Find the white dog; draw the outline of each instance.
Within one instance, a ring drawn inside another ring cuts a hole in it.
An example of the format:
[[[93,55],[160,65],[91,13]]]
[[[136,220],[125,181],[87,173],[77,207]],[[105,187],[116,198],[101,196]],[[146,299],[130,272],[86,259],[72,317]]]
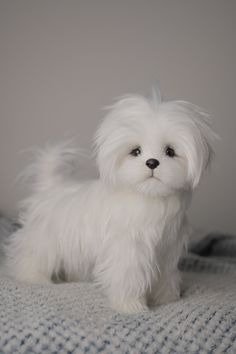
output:
[[[37,283],[49,283],[53,277],[59,277],[62,272],[68,281],[80,281],[93,279],[100,284],[106,293],[112,307],[121,312],[133,313],[146,310],[148,305],[155,305],[177,300],[180,294],[180,276],[177,265],[187,239],[187,230],[186,213],[192,194],[209,162],[212,155],[211,143],[216,136],[211,129],[209,117],[198,107],[183,101],[162,102],[157,91],[150,99],[135,95],[124,97],[112,106],[97,132],[95,139],[98,166],[100,174],[100,179],[83,183],[76,180],[71,172],[78,156],[76,149],[66,144],[41,151],[38,160],[32,169],[34,176],[34,193],[25,203],[25,210],[20,220],[24,226],[13,234],[6,248],[7,255],[6,266],[8,274],[22,281]]]

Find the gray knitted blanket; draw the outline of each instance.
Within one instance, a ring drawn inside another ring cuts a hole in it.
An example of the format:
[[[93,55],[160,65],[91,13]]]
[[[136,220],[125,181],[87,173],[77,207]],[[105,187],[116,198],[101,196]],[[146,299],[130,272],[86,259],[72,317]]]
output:
[[[210,235],[194,248],[195,254],[191,253],[181,261],[180,267],[183,272],[183,293],[180,301],[157,307],[149,312],[136,315],[121,315],[110,309],[102,292],[90,283],[72,283],[49,285],[28,285],[17,282],[0,275],[0,353],[59,353],[63,354],[82,353],[131,353],[135,354],[144,353],[181,353],[185,354],[198,353],[236,353],[236,238],[217,235]],[[12,225],[5,220],[3,225],[0,219],[0,233],[9,233],[12,229]]]

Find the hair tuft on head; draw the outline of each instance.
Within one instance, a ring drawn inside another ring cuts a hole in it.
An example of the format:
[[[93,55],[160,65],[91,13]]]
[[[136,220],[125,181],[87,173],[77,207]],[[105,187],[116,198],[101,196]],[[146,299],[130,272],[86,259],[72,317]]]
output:
[[[161,104],[162,100],[161,92],[159,87],[159,83],[157,81],[153,84],[152,89],[152,100],[155,106],[159,106]]]

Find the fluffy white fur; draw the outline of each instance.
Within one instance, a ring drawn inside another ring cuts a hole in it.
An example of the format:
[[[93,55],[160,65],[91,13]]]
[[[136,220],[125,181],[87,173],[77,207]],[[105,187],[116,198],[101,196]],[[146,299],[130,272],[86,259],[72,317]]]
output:
[[[211,129],[209,117],[198,107],[183,101],[161,102],[159,95],[155,94],[151,100],[140,96],[126,96],[113,105],[99,128],[95,138],[97,161],[100,174],[100,179],[81,183],[73,175],[73,168],[78,158],[77,149],[63,144],[40,151],[36,164],[30,169],[34,176],[33,193],[24,203],[25,209],[20,219],[24,226],[12,235],[6,249],[6,269],[9,275],[23,281],[35,283],[49,283],[63,274],[67,281],[80,281],[93,279],[102,286],[112,307],[121,312],[131,313],[146,310],[148,305],[156,305],[178,299],[180,294],[180,276],[177,265],[187,239],[186,210],[191,199],[193,189],[197,186],[210,160],[212,153],[211,143],[215,136]],[[145,164],[148,159],[157,159],[159,164],[155,169],[151,169]],[[175,156],[167,156],[167,147],[175,151]],[[136,147],[140,149],[136,157],[132,152]]]

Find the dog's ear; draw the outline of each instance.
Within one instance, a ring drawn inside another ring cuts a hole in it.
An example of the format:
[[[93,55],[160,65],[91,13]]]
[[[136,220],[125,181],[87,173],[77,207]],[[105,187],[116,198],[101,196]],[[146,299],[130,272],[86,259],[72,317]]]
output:
[[[191,183],[193,189],[198,185],[203,174],[210,164],[214,155],[214,151],[213,147],[215,140],[219,140],[219,136],[212,130],[212,121],[210,116],[201,108],[197,106],[187,102],[180,101],[179,103],[182,107],[185,114],[187,114],[190,119],[191,124],[189,124],[189,128],[191,132],[191,138],[188,146],[186,149],[187,153],[189,176]]]
[[[143,117],[145,117],[149,114],[150,106],[150,100],[147,99],[139,95],[125,95],[116,101],[114,105],[107,107],[107,113],[97,131],[94,138],[94,149],[98,167],[101,178],[112,184],[116,183],[116,175],[117,165],[120,161],[121,157],[126,155],[131,145],[135,145],[137,141],[137,125],[142,132],[141,123],[145,127],[146,123]]]

